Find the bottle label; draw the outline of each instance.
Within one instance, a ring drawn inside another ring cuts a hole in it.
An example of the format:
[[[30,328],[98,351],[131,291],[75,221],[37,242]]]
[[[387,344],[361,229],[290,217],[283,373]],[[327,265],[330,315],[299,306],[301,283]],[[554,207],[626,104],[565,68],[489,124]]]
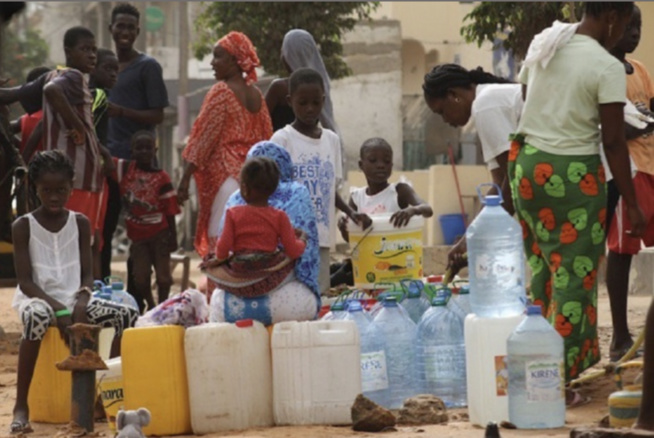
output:
[[[508,386],[509,376],[506,359],[506,355],[499,355],[494,357],[495,369],[496,393],[497,397],[508,396]]]
[[[447,379],[458,379],[462,377],[462,373],[465,372],[465,350],[459,346],[453,345],[447,345],[445,346],[429,346],[424,348],[425,358],[425,377],[427,381],[433,381]]]
[[[476,258],[475,267],[475,273],[477,278],[481,280],[486,280],[493,278],[496,283],[498,288],[513,288],[521,283],[521,253],[518,251],[511,251],[513,252],[495,254],[491,256],[487,254],[481,254]]]
[[[529,361],[525,363],[527,402],[552,402],[561,400],[564,386],[564,366],[562,361],[560,362],[549,360],[539,360],[535,361]]]
[[[361,368],[362,390],[364,392],[368,392],[387,389],[389,386],[386,361],[385,353],[383,350],[373,352],[361,353]]]

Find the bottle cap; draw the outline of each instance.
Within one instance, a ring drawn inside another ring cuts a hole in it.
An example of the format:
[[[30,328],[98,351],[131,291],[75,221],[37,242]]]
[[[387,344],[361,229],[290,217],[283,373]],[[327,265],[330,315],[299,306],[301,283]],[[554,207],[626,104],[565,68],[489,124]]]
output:
[[[431,302],[431,306],[446,306],[447,301],[447,297],[442,295],[436,295]]]
[[[342,301],[339,301],[335,302],[331,305],[330,310],[334,311],[334,310],[338,311],[345,310],[345,303]]]
[[[491,422],[489,422],[486,428],[485,433],[485,438],[500,438],[500,436],[499,429],[497,423]]]
[[[501,197],[496,195],[488,195],[484,197],[484,202],[486,206],[499,206],[501,203]]]
[[[411,288],[408,290],[407,297],[412,299],[416,298],[420,298],[421,294],[421,291],[416,288]]]
[[[459,292],[459,295],[466,295],[470,294],[470,289],[469,285],[465,285],[460,287],[458,294]]]
[[[442,283],[444,276],[442,275],[431,275],[427,277],[427,282],[430,283]]]
[[[124,286],[124,283],[120,281],[116,281],[118,282],[113,282],[111,285],[111,289],[116,290],[123,290]]]
[[[397,301],[396,297],[392,295],[389,295],[384,298],[383,305],[385,307],[397,307]]]
[[[529,305],[527,308],[527,315],[537,315],[542,316],[542,309],[540,305]]]
[[[244,319],[242,320],[238,320],[235,322],[235,326],[241,328],[252,327],[253,325],[253,320],[251,319]]]
[[[351,300],[348,304],[347,308],[348,312],[358,312],[363,311],[362,305],[361,305],[360,301],[356,300]]]

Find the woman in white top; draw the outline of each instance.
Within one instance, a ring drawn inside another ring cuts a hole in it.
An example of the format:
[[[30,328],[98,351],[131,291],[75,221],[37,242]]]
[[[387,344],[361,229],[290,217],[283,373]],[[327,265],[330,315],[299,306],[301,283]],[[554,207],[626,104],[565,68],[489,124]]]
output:
[[[521,86],[486,72],[480,67],[471,71],[455,64],[444,64],[435,67],[425,76],[423,85],[424,97],[427,104],[434,113],[441,115],[444,121],[454,127],[459,127],[472,123],[481,143],[483,158],[491,173],[493,182],[502,188],[503,206],[510,214],[514,212],[507,175],[508,152],[510,148],[509,136],[516,132],[523,106]],[[465,238],[462,238],[449,253],[449,267],[456,271],[468,264],[462,256],[466,251]],[[493,188],[490,193],[496,193]]]

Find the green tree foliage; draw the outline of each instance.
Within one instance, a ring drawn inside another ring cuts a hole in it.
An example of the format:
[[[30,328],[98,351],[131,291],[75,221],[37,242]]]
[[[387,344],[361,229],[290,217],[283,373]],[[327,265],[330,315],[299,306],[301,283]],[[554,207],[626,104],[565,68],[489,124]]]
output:
[[[49,48],[46,42],[41,37],[38,31],[31,29],[27,29],[23,36],[19,36],[11,27],[5,29],[3,40],[2,57],[3,76],[10,79],[10,85],[15,85],[24,81],[29,70],[35,67],[43,65],[47,62]]]
[[[329,74],[332,79],[344,77],[350,74],[350,70],[342,58],[343,49],[341,39],[344,32],[352,29],[358,20],[369,18],[371,13],[378,7],[378,2],[221,2],[205,2],[205,8],[198,17],[195,23],[199,36],[193,47],[195,55],[199,60],[210,52],[217,39],[231,31],[236,30],[244,33],[250,38],[257,49],[257,53],[266,72],[282,76],[287,74],[280,58],[283,38],[286,32],[295,28],[305,29],[312,34],[319,48]]]
[[[581,2],[505,2],[487,1],[480,4],[464,17],[464,24],[461,29],[461,33],[467,42],[473,42],[480,46],[486,41],[494,42],[499,32],[508,30],[509,34],[503,43],[505,48],[512,50],[517,59],[524,59],[530,43],[534,36],[550,25],[554,20],[569,21],[576,21],[576,17],[581,16]],[[574,8],[574,14],[570,13]]]

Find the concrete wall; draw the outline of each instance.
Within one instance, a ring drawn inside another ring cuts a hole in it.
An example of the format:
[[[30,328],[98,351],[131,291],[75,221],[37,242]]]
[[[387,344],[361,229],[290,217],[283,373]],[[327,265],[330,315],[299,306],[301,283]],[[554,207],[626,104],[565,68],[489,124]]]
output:
[[[452,167],[448,165],[435,165],[426,170],[407,172],[393,172],[390,182],[398,182],[402,176],[409,180],[419,196],[432,206],[434,213],[433,217],[427,221],[424,233],[425,244],[431,246],[444,244],[442,233],[438,216],[445,214],[460,213],[460,206]],[[457,165],[456,170],[461,191],[464,207],[468,217],[468,223],[472,221],[482,206],[478,202],[476,188],[479,184],[490,182],[491,178],[486,166],[466,165]],[[349,171],[348,176],[349,187],[362,187],[366,185],[365,178],[361,171]]]
[[[654,3],[647,1],[640,1],[635,3],[640,7],[642,15],[642,27],[641,40],[639,46],[635,52],[630,56],[644,63],[651,75],[654,75]]]
[[[382,20],[361,23],[344,36],[344,50],[345,60],[352,71],[353,75],[332,82],[331,96],[334,107],[334,114],[342,134],[346,158],[346,169],[354,169],[358,167],[359,148],[363,141],[371,137],[383,137],[392,145],[396,159],[394,163],[397,169],[402,169],[402,118],[401,105],[402,93],[401,38],[400,27],[397,21]]]

